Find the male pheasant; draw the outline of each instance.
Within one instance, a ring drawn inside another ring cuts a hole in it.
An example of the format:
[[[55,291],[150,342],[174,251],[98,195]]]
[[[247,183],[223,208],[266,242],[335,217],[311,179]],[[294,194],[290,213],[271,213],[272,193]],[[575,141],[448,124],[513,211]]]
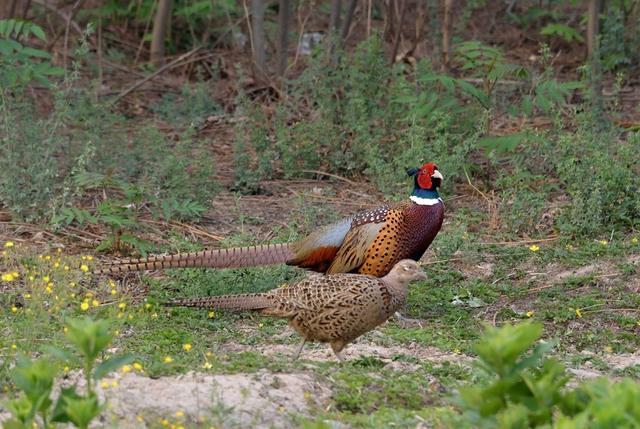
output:
[[[304,339],[295,357],[299,356],[306,341],[327,342],[339,360],[343,360],[340,353],[343,348],[358,337],[383,323],[406,302],[407,287],[410,282],[428,278],[415,261],[408,259],[399,261],[385,276],[380,278],[368,275],[346,274],[312,275],[296,283],[278,288],[265,293],[214,296],[202,298],[178,300],[167,303],[166,305],[191,307],[222,308],[234,310],[254,310],[266,315],[289,319],[290,324]]]
[[[381,277],[388,273],[395,264],[402,259],[419,260],[440,230],[444,216],[444,204],[437,191],[443,179],[435,164],[426,162],[422,167],[409,169],[407,173],[414,178],[414,188],[408,200],[384,205],[361,212],[321,228],[299,241],[291,243],[262,245],[227,249],[205,250],[196,252],[154,256],[142,259],[124,260],[99,268],[95,272],[99,274],[114,274],[123,272],[172,268],[202,267],[219,268],[244,267],[284,263],[327,274],[344,273],[357,273]]]

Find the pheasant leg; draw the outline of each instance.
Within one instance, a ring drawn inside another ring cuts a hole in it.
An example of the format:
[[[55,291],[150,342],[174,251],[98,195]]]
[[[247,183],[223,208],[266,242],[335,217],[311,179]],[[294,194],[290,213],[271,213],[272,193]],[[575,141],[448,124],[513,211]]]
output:
[[[294,361],[298,359],[305,345],[307,340],[305,339],[303,339],[294,357],[293,358]]]

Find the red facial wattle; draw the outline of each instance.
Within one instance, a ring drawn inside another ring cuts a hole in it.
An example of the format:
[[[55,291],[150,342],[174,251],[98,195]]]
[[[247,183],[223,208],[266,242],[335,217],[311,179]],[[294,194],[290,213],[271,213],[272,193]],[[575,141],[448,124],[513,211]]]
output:
[[[422,170],[422,171],[418,173],[418,176],[417,181],[420,188],[425,189],[430,189],[432,186],[432,182],[431,175],[428,171]]]

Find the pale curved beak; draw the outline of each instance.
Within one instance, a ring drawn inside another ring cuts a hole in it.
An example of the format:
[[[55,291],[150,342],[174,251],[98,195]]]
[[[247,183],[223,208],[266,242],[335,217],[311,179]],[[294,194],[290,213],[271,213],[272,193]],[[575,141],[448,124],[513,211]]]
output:
[[[431,178],[435,178],[438,179],[443,180],[443,177],[441,173],[437,170],[435,170],[433,174],[432,173]]]
[[[428,276],[427,275],[424,271],[418,271],[418,274],[417,279],[420,280],[427,280]]]

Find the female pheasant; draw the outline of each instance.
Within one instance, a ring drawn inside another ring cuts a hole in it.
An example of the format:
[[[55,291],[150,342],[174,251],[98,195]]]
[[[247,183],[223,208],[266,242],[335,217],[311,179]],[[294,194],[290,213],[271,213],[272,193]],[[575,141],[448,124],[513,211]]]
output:
[[[383,323],[406,302],[407,287],[410,282],[428,278],[414,260],[403,260],[394,265],[390,272],[381,278],[367,275],[345,274],[313,275],[291,285],[287,285],[264,293],[216,296],[172,301],[165,305],[259,311],[261,314],[289,319],[290,325],[302,336],[303,341],[295,357],[298,357],[306,341],[328,342],[338,359],[342,360],[340,353],[343,348],[358,337]]]
[[[407,173],[414,178],[414,189],[408,200],[382,206],[359,213],[318,229],[302,240],[292,243],[263,245],[237,248],[209,250],[120,261],[96,270],[97,274],[113,274],[122,272],[171,268],[203,267],[220,268],[244,267],[285,263],[328,274],[341,273],[358,273],[380,277],[386,275],[396,263],[402,259],[419,260],[440,230],[444,216],[444,205],[437,190],[444,179],[434,163],[426,163],[422,167],[409,169]]]

